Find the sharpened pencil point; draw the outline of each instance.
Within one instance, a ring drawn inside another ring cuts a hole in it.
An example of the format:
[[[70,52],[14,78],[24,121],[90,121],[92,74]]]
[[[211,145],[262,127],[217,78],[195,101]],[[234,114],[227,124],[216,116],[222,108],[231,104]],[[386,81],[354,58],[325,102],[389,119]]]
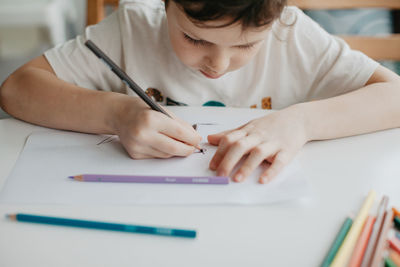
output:
[[[76,177],[72,176],[68,176],[68,178],[74,179]]]
[[[6,218],[7,218],[11,220],[16,220],[16,214],[6,214]]]

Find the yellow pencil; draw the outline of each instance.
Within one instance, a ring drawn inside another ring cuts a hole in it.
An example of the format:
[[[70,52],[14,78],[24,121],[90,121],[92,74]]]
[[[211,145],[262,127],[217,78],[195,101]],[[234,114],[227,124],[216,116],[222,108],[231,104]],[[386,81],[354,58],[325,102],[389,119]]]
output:
[[[341,267],[346,265],[352,252],[356,242],[359,236],[365,221],[369,213],[371,207],[375,199],[376,195],[375,191],[371,190],[365,200],[347,235],[343,242],[343,243],[335,257],[330,267]]]

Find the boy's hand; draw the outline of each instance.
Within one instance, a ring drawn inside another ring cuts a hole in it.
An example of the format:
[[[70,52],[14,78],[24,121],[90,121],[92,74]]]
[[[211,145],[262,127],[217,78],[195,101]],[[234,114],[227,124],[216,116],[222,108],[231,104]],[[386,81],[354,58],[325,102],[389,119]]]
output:
[[[191,125],[171,115],[173,119],[159,112],[150,109],[143,101],[138,98],[131,98],[129,102],[120,110],[116,125],[116,132],[119,137],[122,144],[130,156],[135,159],[154,158],[169,158],[175,156],[187,156],[193,153],[200,142],[201,136],[195,131]]]
[[[266,183],[276,176],[282,169],[295,155],[307,141],[304,121],[301,116],[301,112],[299,112],[294,108],[288,108],[254,120],[236,129],[223,132],[208,136],[209,143],[213,145],[218,145],[218,148],[210,163],[210,169],[217,171],[217,175],[226,176],[230,175],[233,169],[244,155],[249,155],[244,162],[233,176],[235,181],[240,182],[250,175],[265,159],[271,164],[268,169],[264,171],[259,179],[259,183]]]

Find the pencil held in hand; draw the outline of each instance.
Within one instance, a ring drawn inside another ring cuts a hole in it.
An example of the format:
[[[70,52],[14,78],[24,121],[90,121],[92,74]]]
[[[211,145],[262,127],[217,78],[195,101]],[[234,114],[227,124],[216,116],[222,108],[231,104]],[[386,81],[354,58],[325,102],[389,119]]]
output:
[[[101,49],[90,40],[86,40],[85,44],[94,54],[110,68],[112,72],[118,76],[121,80],[124,83],[136,93],[151,109],[162,113],[170,118],[172,118],[165,110],[150,97],[145,93],[143,89],[130,78],[119,66],[104,53]],[[193,146],[197,149],[202,153],[204,153],[203,149],[197,145],[198,146]],[[193,128],[196,130],[194,125]]]

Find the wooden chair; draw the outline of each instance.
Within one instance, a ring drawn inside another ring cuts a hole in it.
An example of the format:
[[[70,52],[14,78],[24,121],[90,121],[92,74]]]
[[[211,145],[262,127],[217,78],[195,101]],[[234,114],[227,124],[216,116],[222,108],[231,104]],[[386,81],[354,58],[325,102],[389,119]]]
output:
[[[361,51],[370,57],[377,60],[391,60],[400,61],[400,34],[392,34],[384,37],[366,36],[352,36],[354,35],[341,36],[350,46],[353,49]],[[311,10],[336,9],[347,9],[370,8],[383,8],[393,10],[400,10],[400,0],[289,0],[290,5],[295,5],[302,9]],[[105,7],[110,6],[117,7],[119,3],[119,0],[87,0],[87,25],[95,24],[101,21],[105,16]]]
[[[389,34],[391,35],[377,37],[371,36],[365,36],[345,35],[341,36],[349,45],[353,49],[361,51],[370,57],[377,60],[389,60],[400,61],[400,34]],[[400,0],[289,0],[289,4],[297,6],[302,9],[306,10],[339,9],[348,9],[371,8],[382,8],[392,10],[400,10]]]
[[[112,6],[113,8],[117,8],[119,3],[119,0],[87,0],[87,25],[97,24],[99,22],[106,16],[106,11],[105,13],[106,6]]]

